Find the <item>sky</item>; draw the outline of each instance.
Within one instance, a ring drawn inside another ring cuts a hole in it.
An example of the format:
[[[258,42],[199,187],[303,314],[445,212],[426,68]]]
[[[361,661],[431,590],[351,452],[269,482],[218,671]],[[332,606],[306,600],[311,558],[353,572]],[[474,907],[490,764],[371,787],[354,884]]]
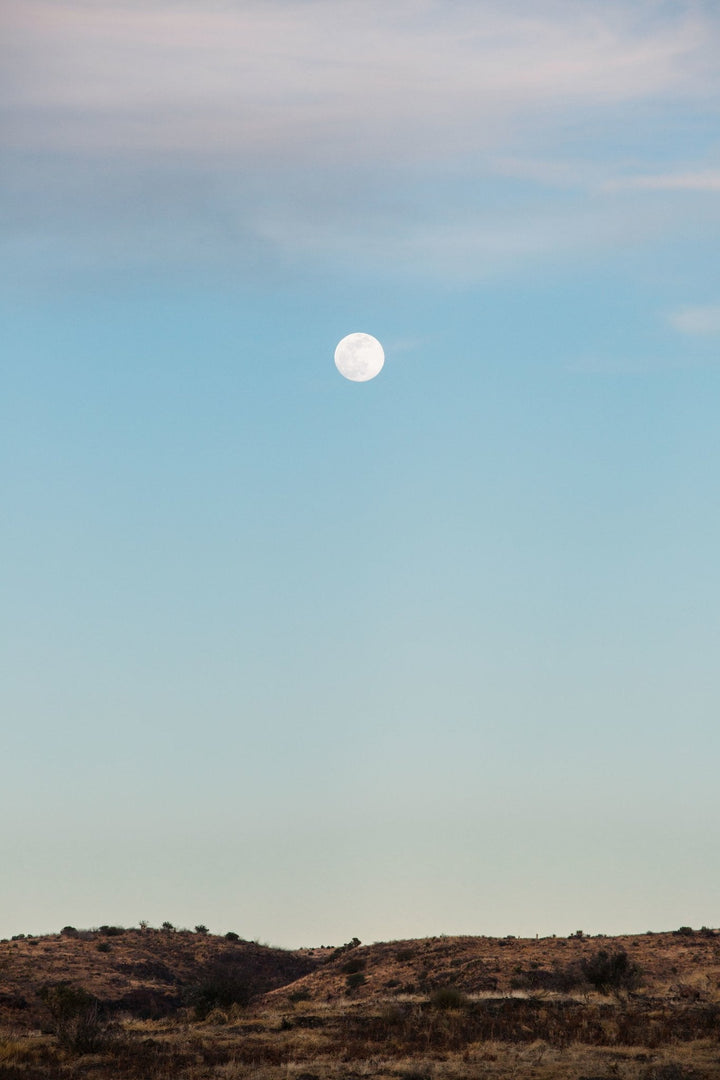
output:
[[[4,0],[0,14],[2,263],[0,298],[0,715],[2,722],[0,935],[164,920],[291,947],[447,934],[633,933],[720,922],[720,726],[720,272],[720,11],[712,0],[343,0]],[[363,385],[342,379],[332,361],[337,340],[357,330],[375,335],[386,350],[383,372]]]

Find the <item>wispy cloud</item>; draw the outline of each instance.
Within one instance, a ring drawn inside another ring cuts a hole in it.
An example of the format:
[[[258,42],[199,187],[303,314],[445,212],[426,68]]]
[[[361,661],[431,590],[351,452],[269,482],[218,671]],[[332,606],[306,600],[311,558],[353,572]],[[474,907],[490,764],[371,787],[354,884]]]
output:
[[[94,264],[96,260],[193,262],[284,258],[342,262],[482,279],[528,263],[587,256],[615,245],[624,249],[682,224],[684,211],[641,196],[644,191],[716,191],[720,173],[649,145],[647,158],[627,141],[628,117],[660,116],[669,104],[675,116],[713,110],[720,88],[720,11],[698,0],[666,5],[650,0],[549,0],[539,8],[532,0],[445,3],[433,0],[176,0],[6,0],[0,58],[0,126],[4,132],[5,168],[1,182],[14,258]]]
[[[671,326],[676,330],[684,334],[701,336],[706,335],[720,335],[720,303],[715,304],[688,306],[681,307],[670,313],[668,317]]]
[[[639,175],[616,178],[608,181],[603,185],[606,190],[624,190],[675,191],[720,192],[720,168],[692,171]]]
[[[673,19],[650,18],[651,4],[557,2],[538,14],[536,4],[441,4],[437,0],[382,2],[378,0],[286,0],[208,5],[53,2],[49,0],[15,0],[5,18],[5,108],[17,119],[6,127],[15,144],[94,149],[195,150],[292,155],[315,152],[326,159],[351,147],[364,158],[388,155],[464,154],[503,143],[508,124],[587,106],[609,107],[671,95],[709,98],[720,85],[716,63],[719,22],[690,4]]]

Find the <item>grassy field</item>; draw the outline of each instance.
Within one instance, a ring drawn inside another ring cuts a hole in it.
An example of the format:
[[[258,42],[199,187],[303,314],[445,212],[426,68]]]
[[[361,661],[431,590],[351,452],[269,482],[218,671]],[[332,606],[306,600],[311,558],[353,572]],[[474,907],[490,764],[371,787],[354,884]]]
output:
[[[0,943],[0,1080],[36,1080],[40,1078],[156,1080],[222,1078],[316,1080],[367,1077],[431,1080],[531,1077],[541,1080],[697,1080],[720,1077],[720,935],[708,930],[609,938],[494,939],[481,937],[442,938],[290,951],[199,933],[107,929]]]

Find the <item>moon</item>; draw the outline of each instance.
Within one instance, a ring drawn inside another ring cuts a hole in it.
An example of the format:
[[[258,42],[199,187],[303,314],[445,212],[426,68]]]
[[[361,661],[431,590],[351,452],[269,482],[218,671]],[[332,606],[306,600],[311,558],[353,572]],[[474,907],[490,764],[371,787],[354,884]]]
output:
[[[335,349],[334,358],[337,369],[346,379],[356,382],[363,382],[371,380],[378,375],[384,365],[385,357],[383,347],[375,337],[366,333],[359,332],[349,334],[340,341]]]

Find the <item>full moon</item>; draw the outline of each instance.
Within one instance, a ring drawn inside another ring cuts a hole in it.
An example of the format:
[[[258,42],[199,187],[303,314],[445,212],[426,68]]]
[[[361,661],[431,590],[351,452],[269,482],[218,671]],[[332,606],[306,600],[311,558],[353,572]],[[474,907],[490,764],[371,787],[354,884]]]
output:
[[[383,347],[377,339],[366,333],[352,333],[343,338],[338,344],[335,350],[334,358],[337,369],[346,379],[357,382],[367,381],[377,376],[383,366],[385,358]]]

